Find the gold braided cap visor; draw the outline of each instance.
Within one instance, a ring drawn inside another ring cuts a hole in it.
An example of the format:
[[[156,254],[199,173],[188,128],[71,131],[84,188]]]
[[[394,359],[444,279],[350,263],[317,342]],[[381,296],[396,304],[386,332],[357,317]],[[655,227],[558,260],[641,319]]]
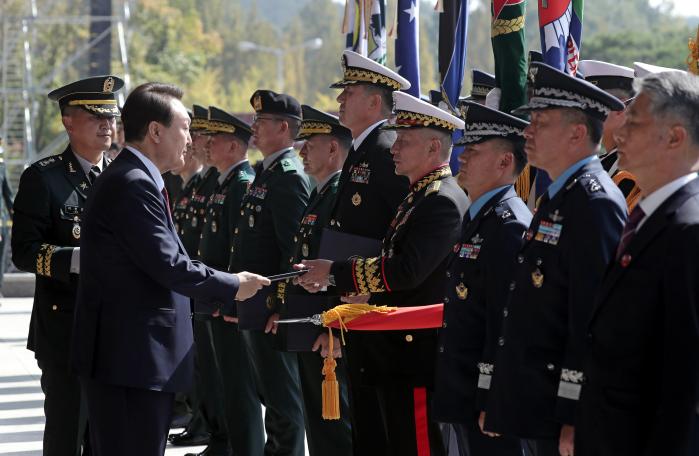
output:
[[[346,67],[344,73],[343,80],[335,83],[330,86],[332,88],[337,88],[353,84],[362,83],[366,83],[385,86],[392,90],[401,90],[401,83],[398,81],[382,74],[362,68],[350,67]]]
[[[458,129],[457,125],[437,117],[409,111],[396,111],[392,121],[383,128],[387,129],[408,128],[439,128],[450,131],[455,131]]]

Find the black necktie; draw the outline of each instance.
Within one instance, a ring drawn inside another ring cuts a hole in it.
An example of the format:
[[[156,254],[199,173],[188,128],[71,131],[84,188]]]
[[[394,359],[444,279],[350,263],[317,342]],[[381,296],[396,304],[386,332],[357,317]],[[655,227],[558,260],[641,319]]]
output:
[[[88,173],[88,179],[91,185],[93,185],[98,176],[100,175],[101,171],[99,167],[95,165],[93,165],[90,169]]]

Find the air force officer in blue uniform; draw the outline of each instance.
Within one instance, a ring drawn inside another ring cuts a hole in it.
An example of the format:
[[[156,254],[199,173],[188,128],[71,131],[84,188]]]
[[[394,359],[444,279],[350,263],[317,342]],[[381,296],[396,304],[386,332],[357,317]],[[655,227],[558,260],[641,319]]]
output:
[[[174,393],[189,390],[193,376],[193,347],[190,298],[208,304],[212,313],[235,299],[247,299],[269,281],[263,277],[245,272],[234,274],[219,272],[189,258],[177,236],[169,210],[168,197],[161,174],[182,165],[182,154],[190,142],[188,113],[181,102],[182,90],[172,85],[150,83],[137,87],[127,99],[122,113],[127,145],[110,167],[102,175],[87,201],[81,249],[81,274],[75,314],[73,346],[73,361],[87,398],[92,447],[97,456],[122,455],[163,455]]]

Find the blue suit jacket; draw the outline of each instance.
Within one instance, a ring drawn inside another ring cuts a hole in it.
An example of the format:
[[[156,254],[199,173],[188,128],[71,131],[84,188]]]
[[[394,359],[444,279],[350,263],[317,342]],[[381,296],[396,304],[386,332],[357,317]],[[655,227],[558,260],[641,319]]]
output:
[[[72,346],[73,364],[79,375],[109,384],[163,391],[181,391],[191,387],[193,372],[193,345],[190,298],[209,304],[212,312],[222,304],[233,301],[239,284],[236,276],[216,271],[188,257],[168,216],[165,201],[144,164],[130,151],[124,150],[96,182],[86,204],[81,243],[81,273],[76,306]]]

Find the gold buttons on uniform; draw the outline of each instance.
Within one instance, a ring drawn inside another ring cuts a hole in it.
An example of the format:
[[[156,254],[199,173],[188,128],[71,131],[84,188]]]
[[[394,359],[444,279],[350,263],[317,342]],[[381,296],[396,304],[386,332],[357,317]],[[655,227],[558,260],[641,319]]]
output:
[[[409,334],[405,336],[406,343],[407,342],[412,342],[413,340],[413,336]]]

